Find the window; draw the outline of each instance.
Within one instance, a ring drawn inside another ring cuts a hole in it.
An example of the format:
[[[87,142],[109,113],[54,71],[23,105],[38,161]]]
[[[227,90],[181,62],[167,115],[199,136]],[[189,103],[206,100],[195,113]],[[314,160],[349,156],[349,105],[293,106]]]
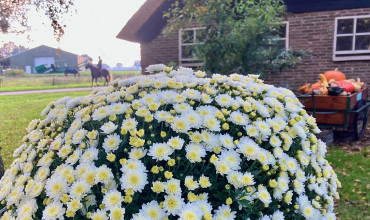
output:
[[[277,35],[281,38],[280,39],[279,47],[282,48],[288,49],[289,45],[289,23],[288,21],[284,21],[279,28]]]
[[[190,28],[186,29],[183,29],[179,30],[179,63],[181,66],[192,67],[198,67],[203,65],[203,63],[199,60],[197,58],[195,50],[195,45],[201,43],[205,38],[205,28]]]
[[[333,49],[334,47],[333,60],[335,61],[358,60],[370,60],[370,16],[352,16],[350,17],[341,17],[335,19],[334,44]]]

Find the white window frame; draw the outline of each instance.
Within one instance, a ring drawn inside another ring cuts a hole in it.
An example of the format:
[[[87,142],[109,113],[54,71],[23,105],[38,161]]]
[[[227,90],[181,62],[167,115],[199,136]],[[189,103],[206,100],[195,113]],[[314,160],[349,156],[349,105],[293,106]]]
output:
[[[341,61],[362,60],[370,60],[370,49],[368,50],[355,50],[355,37],[358,36],[363,36],[370,35],[370,32],[360,33],[356,33],[357,23],[357,19],[360,18],[370,18],[370,15],[363,15],[361,16],[352,16],[336,17],[335,20],[334,34],[333,47],[333,61]],[[342,20],[343,19],[353,19],[353,32],[348,34],[337,34],[338,22],[338,20]],[[352,36],[352,48],[351,50],[343,51],[336,51],[337,39],[338,35],[339,37],[344,36]],[[338,55],[348,55],[346,56],[336,56]],[[360,55],[363,54],[365,55]]]
[[[289,21],[283,21],[282,23],[286,25],[285,34],[285,38],[281,38],[281,40],[285,40],[285,49],[288,49],[289,47]]]
[[[199,62],[196,57],[192,58],[183,58],[182,55],[182,46],[189,46],[197,44],[196,39],[196,31],[199,30],[205,29],[205,27],[191,27],[193,28],[188,28],[180,29],[178,33],[179,33],[179,45],[179,64],[180,66],[189,67],[194,67],[203,66],[204,64],[203,62]],[[182,43],[182,32],[185,31],[190,31],[188,30],[193,30],[194,32],[194,36],[193,43]],[[193,61],[195,62],[192,62]]]

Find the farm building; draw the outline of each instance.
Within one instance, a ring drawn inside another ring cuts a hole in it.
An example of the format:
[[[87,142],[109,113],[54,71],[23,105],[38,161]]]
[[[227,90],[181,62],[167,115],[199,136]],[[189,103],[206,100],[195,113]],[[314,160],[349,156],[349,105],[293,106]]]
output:
[[[46,65],[46,67],[50,67],[53,65],[58,68],[70,67],[74,67],[79,64],[84,62],[84,58],[78,55],[43,45],[42,45],[35,48],[31,49],[19,54],[7,58],[2,62],[7,64],[6,68],[7,67],[12,68],[22,69],[26,71],[26,73],[37,73],[35,67],[42,65]]]
[[[312,58],[304,60],[304,64],[269,77],[266,82],[294,89],[307,82],[315,82],[320,73],[337,68],[346,74],[348,78],[359,78],[366,83],[370,82],[370,0],[310,0],[306,1],[298,0],[285,0],[288,12],[284,18],[285,33],[282,37],[286,47],[296,50],[307,50],[312,54]],[[172,0],[147,0],[142,6],[131,18],[122,29],[116,38],[141,43],[141,61],[143,67],[157,63],[167,64],[174,61],[177,65],[192,67],[202,65],[202,62],[191,60],[192,55],[184,52],[186,48],[195,42],[186,42],[181,39],[184,32],[196,37],[202,27],[198,25],[192,25],[185,29],[178,30],[178,34],[169,37],[163,33],[166,26],[166,21],[162,14],[171,6]]]

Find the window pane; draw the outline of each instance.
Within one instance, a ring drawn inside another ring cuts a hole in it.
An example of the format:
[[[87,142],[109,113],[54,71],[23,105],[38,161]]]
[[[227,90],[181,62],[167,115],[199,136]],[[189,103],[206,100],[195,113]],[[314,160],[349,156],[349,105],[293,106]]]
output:
[[[352,38],[353,40],[352,36],[348,36],[350,37],[337,37],[336,51],[341,51],[352,50]]]
[[[344,34],[353,33],[353,19],[340,19],[339,21],[338,19],[337,34]]]
[[[363,36],[356,36],[355,43],[355,50],[370,50],[370,35],[367,35]]]
[[[196,32],[196,40],[199,42],[204,42],[204,41],[206,37],[206,30],[204,29],[197,29]]]
[[[193,42],[194,40],[194,30],[185,30],[187,31],[182,31],[182,43],[195,43]]]
[[[358,18],[357,21],[356,33],[359,33],[370,32],[370,18]]]
[[[286,37],[286,25],[285,23],[283,24],[278,27],[277,34],[279,37],[284,38]]]
[[[195,53],[194,52],[194,47],[192,45],[188,45],[186,46],[182,46],[182,50],[181,53],[182,51],[181,55],[182,53],[182,58],[193,58]]]

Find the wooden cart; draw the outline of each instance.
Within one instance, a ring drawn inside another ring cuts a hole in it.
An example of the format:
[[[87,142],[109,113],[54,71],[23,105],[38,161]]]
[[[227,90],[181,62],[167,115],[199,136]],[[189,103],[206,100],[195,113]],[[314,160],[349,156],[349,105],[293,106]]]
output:
[[[361,138],[365,134],[366,128],[368,108],[370,106],[370,102],[368,100],[368,92],[366,87],[359,92],[346,96],[315,95],[303,95],[298,97],[308,113],[313,115],[316,119],[319,128],[344,128],[354,132],[355,138],[357,140]]]

